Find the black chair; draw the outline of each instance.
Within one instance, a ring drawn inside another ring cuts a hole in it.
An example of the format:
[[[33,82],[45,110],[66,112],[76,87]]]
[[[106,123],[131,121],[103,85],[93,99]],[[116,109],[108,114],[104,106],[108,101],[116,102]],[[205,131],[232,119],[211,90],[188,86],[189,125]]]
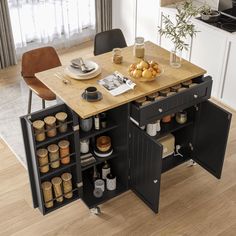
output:
[[[96,34],[94,42],[94,55],[99,55],[108,52],[112,51],[115,48],[123,48],[127,46],[126,41],[122,32],[120,29],[114,29],[106,31]]]

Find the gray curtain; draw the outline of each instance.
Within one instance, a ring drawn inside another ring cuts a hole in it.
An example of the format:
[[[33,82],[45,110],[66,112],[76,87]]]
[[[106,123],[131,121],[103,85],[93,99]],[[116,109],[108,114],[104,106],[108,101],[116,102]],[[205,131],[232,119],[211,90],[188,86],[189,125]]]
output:
[[[7,0],[0,0],[0,69],[13,65],[17,63],[15,49],[12,31],[11,26],[8,4]]]
[[[97,33],[108,30],[112,29],[112,0],[95,0],[96,16],[96,31]]]

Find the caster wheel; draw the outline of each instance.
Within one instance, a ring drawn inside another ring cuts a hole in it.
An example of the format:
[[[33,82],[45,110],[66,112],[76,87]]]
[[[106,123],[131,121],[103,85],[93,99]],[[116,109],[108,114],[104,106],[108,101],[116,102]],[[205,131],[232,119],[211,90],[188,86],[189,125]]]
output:
[[[90,210],[91,213],[95,215],[100,215],[101,214],[101,210],[100,207],[96,206],[98,207],[95,207],[91,209]]]
[[[197,165],[196,164],[196,162],[194,160],[190,159],[188,165],[190,167]]]

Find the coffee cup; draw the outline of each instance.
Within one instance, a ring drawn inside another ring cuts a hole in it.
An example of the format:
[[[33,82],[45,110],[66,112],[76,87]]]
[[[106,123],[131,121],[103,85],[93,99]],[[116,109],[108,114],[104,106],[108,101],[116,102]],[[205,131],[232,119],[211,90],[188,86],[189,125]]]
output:
[[[97,99],[98,97],[98,92],[96,87],[88,87],[85,89],[85,93],[83,94],[85,94],[85,98],[88,99]]]

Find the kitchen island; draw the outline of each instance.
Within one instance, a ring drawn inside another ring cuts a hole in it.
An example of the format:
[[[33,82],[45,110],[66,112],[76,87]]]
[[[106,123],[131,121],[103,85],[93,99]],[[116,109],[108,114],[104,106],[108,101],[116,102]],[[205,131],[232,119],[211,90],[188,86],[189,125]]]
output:
[[[209,101],[212,85],[212,80],[211,76],[203,77],[206,71],[184,60],[181,68],[175,69],[169,66],[169,52],[150,42],[145,43],[146,48],[145,59],[157,61],[164,68],[164,73],[158,78],[151,82],[144,82],[134,81],[137,85],[135,89],[121,95],[114,97],[98,84],[97,80],[117,71],[128,77],[128,65],[140,61],[132,55],[132,47],[123,48],[122,53],[124,59],[121,65],[111,64],[111,52],[91,58],[102,68],[102,74],[93,79],[81,81],[65,78],[71,81],[67,85],[55,76],[55,73],[65,71],[63,66],[36,74],[37,78],[56,94],[64,103],[31,114],[21,118],[30,181],[34,207],[38,207],[42,213],[46,214],[63,206],[77,199],[81,198],[89,208],[95,208],[100,204],[130,189],[134,191],[154,212],[158,213],[161,174],[190,159],[195,161],[216,177],[220,179],[222,170],[227,139],[230,126],[231,114]],[[46,148],[50,145],[66,139],[70,144],[70,162],[55,169],[51,167],[47,173],[41,173],[37,152],[39,148]],[[47,116],[54,115],[59,112],[66,112],[68,116],[67,122],[68,128],[66,133],[59,133],[54,137],[47,137],[44,141],[38,142],[32,125],[35,120],[41,120]],[[48,208],[45,203],[41,186],[43,182],[50,181],[54,177],[60,176],[65,172],[69,172],[72,176],[72,197],[67,199],[63,193],[64,200],[60,203],[57,196],[52,197],[53,206]],[[94,197],[94,187],[93,178],[94,166],[100,172],[104,161],[108,161],[111,167],[112,173],[117,177],[117,185],[114,191],[104,190],[102,197]],[[147,134],[143,127],[183,110],[186,111],[188,119],[184,124],[179,124],[173,119],[169,124],[161,123],[161,129],[154,137]],[[185,82],[191,80],[195,84],[168,96],[142,104],[134,102],[138,99]],[[84,133],[80,128],[81,121],[106,111],[107,117],[107,126],[98,130],[94,129]],[[94,152],[97,137],[104,135],[111,136],[113,153],[105,158],[98,157]],[[80,142],[84,140],[90,140],[90,151],[95,157],[96,161],[88,166],[82,166],[80,160],[81,155]],[[95,86],[103,95],[103,100],[93,103],[83,100],[81,96],[85,89],[90,86]],[[163,146],[159,139],[171,133],[175,138],[175,146],[179,148],[163,159]]]

